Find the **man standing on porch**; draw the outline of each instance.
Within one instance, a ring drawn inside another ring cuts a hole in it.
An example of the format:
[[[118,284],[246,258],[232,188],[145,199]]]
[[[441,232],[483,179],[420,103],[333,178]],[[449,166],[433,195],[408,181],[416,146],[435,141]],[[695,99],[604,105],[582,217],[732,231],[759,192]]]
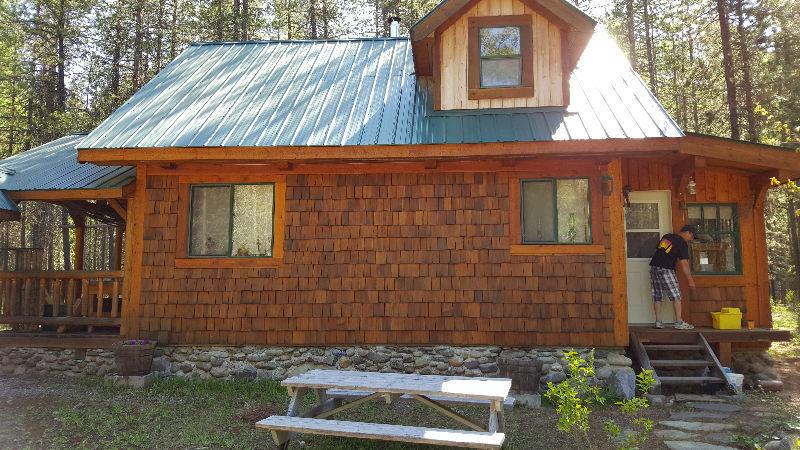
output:
[[[667,234],[662,237],[650,263],[650,274],[655,316],[655,328],[664,328],[661,318],[661,306],[665,297],[673,302],[675,317],[674,328],[683,330],[694,329],[692,325],[682,320],[681,311],[681,296],[675,268],[679,265],[687,280],[690,288],[695,288],[695,283],[689,266],[688,243],[696,237],[696,228],[691,225],[685,225],[677,234],[673,233]]]

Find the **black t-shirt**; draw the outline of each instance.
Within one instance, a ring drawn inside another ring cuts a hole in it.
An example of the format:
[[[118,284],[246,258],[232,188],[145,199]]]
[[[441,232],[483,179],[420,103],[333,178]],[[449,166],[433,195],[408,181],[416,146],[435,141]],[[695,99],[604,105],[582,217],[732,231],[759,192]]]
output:
[[[650,266],[654,266],[669,269],[675,269],[678,260],[684,260],[688,259],[688,243],[679,235],[670,233],[663,236],[660,241],[658,246],[650,262]]]

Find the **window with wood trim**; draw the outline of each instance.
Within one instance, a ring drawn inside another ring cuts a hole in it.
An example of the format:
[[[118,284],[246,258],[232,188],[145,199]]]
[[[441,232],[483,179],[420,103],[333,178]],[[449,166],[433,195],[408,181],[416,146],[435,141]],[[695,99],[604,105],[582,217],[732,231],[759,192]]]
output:
[[[739,242],[739,223],[735,204],[692,204],[687,206],[687,223],[693,225],[697,228],[697,237],[690,244],[690,263],[692,272],[697,274],[722,275],[741,274],[741,268]]]
[[[588,244],[592,242],[591,232],[590,187],[588,178],[561,178],[557,179],[532,179],[520,180],[521,214],[521,231],[523,244],[540,244],[544,243],[563,244]]]
[[[481,99],[523,97],[533,96],[532,15],[513,15],[511,16],[470,17],[468,23],[468,99]]]
[[[248,257],[269,258],[273,256],[274,239],[275,187],[274,183],[262,183],[258,184],[203,184],[190,186],[190,204],[188,234],[188,257]]]

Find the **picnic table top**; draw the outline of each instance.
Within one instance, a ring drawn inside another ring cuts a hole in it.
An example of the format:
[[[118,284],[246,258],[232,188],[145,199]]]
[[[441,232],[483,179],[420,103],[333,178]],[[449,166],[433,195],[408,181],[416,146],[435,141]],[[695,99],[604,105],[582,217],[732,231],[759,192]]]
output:
[[[295,388],[330,389],[328,388],[386,393],[428,395],[459,398],[494,400],[506,400],[511,387],[511,380],[502,378],[485,378],[427,375],[328,370],[321,370],[317,369],[283,380],[282,385]]]

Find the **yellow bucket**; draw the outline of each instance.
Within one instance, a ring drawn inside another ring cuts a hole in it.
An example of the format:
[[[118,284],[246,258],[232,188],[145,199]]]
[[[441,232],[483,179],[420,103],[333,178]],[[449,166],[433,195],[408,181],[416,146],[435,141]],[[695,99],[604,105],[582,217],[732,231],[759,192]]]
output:
[[[718,312],[711,312],[713,325],[713,329],[741,329],[742,313],[739,308],[727,307]]]

